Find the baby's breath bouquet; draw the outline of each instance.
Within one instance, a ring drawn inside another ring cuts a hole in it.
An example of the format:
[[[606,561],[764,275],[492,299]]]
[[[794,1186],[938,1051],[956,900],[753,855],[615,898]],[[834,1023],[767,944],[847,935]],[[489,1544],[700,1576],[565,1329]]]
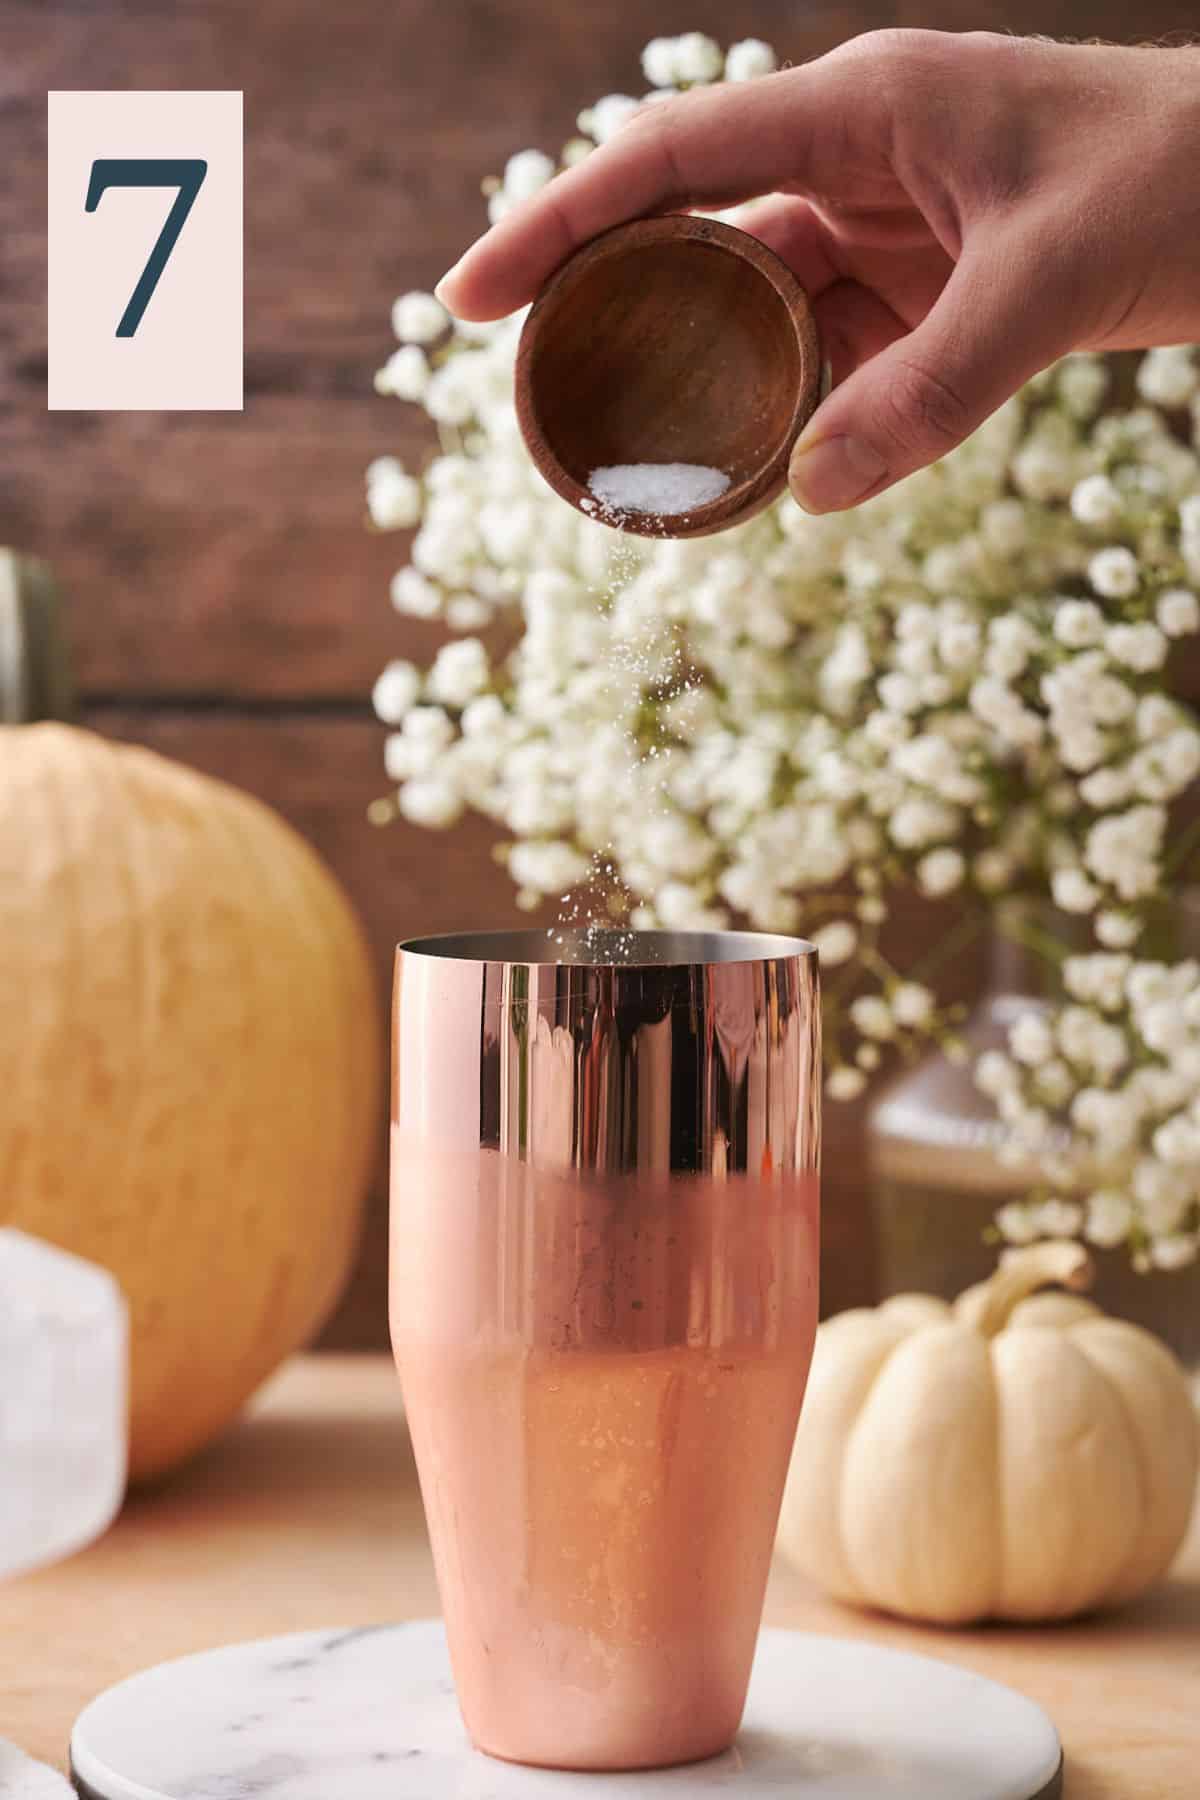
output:
[[[1065,922],[1061,940],[1041,933],[1038,945],[1061,970],[1060,1003],[1018,1022],[1008,1052],[989,1052],[976,1073],[1010,1127],[1014,1160],[1041,1156],[1045,1182],[999,1220],[1010,1240],[1080,1231],[1100,1245],[1128,1242],[1140,1266],[1180,1267],[1200,1246],[1200,967],[1151,959],[1145,925],[1184,874],[1191,837],[1171,831],[1171,807],[1200,773],[1198,718],[1165,687],[1172,648],[1200,631],[1200,361],[1191,348],[1151,350],[1129,380],[1098,356],[1074,355],[1039,377],[946,459],[848,514],[809,518],[788,500],[715,540],[631,541],[565,506],[535,473],[516,426],[512,374],[521,316],[487,326],[453,324],[429,294],[406,294],[393,308],[398,347],[376,379],[379,391],[422,406],[439,431],[441,449],[419,474],[385,456],[368,469],[367,506],[377,529],[419,528],[391,594],[400,613],[443,620],[457,633],[425,671],[394,661],[374,689],[393,792],[375,814],[443,828],[471,808],[503,827],[507,868],[529,907],[608,873],[605,899],[639,925],[803,929],[818,943],[826,972],[827,1091],[853,1098],[890,1051],[909,1054],[931,1033],[953,1046],[950,1016],[928,984],[886,959],[880,933],[897,887],[997,912],[1008,894],[1045,895]],[[691,34],[646,46],[646,96],[609,95],[584,112],[558,163],[538,150],[521,150],[485,189],[493,220],[606,138],[639,106],[698,82],[751,79],[775,67],[771,49],[751,40],[722,53],[706,36]],[[1095,941],[1090,952],[1067,954],[1083,924]]]

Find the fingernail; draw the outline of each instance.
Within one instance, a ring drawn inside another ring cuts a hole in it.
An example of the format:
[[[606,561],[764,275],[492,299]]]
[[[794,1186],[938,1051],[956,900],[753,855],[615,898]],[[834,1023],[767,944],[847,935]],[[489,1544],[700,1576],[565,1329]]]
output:
[[[801,437],[793,451],[789,468],[789,484],[794,498],[804,510],[816,514],[843,509],[865,498],[887,472],[885,461],[872,446],[850,435],[836,435],[808,444]]]
[[[445,291],[447,287],[451,282],[460,264],[456,262],[440,279],[435,285],[433,291],[435,296],[448,310],[452,310],[449,306]]]

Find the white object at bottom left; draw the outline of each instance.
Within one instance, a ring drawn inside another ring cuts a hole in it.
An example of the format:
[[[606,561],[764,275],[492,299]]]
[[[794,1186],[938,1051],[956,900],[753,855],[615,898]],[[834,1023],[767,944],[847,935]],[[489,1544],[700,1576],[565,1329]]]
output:
[[[127,1472],[128,1324],[126,1303],[114,1278],[102,1268],[16,1229],[0,1229],[0,1550],[0,1578],[29,1570],[75,1552],[105,1531],[121,1506]]]
[[[0,1794],[7,1800],[76,1800],[72,1789],[64,1777],[49,1766],[31,1759],[15,1746],[0,1738]]]

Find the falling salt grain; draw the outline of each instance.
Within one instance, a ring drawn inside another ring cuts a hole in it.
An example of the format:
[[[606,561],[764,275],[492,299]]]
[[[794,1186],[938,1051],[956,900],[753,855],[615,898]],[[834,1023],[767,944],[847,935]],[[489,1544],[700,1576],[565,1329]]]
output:
[[[632,512],[665,516],[687,512],[716,500],[730,487],[730,476],[719,469],[690,463],[643,463],[601,467],[592,471],[588,484],[591,493],[609,510],[616,513]]]

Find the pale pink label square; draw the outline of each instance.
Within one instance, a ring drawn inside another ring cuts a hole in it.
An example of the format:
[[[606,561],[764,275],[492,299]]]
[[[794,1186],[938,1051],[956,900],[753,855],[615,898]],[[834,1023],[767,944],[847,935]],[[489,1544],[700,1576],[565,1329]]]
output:
[[[234,91],[57,91],[48,94],[48,405],[51,410],[241,410],[243,402],[242,94]],[[145,271],[182,188],[188,209],[151,292],[146,293]]]

